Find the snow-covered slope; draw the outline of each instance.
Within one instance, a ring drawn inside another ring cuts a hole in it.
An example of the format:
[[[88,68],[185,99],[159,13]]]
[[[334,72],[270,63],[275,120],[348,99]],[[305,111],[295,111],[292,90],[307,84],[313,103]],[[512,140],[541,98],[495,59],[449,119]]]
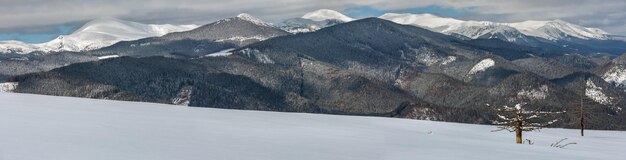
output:
[[[325,9],[322,9],[307,13],[300,18],[287,19],[277,26],[282,29],[291,33],[296,33],[311,32],[316,31],[323,28],[342,23],[343,23],[355,20],[339,12],[333,10]]]
[[[165,24],[161,25],[151,24],[144,24],[112,18],[100,18],[89,22],[69,35],[62,35],[48,42],[37,44],[26,44],[21,42],[11,41],[0,42],[0,53],[21,53],[19,54],[29,53],[35,51],[47,52],[70,51],[81,51],[97,49],[108,46],[121,41],[127,41],[150,37],[161,36],[173,32],[187,31],[199,27],[196,25],[175,25]]]
[[[625,89],[626,92],[626,69],[624,66],[620,65],[616,65],[611,68],[606,72],[602,75],[602,77],[605,81],[613,84],[618,87]]]
[[[283,160],[312,160],[327,159],[358,160],[451,159],[496,159],[500,160],[533,159],[600,159],[613,160],[622,159],[626,154],[623,150],[626,146],[626,132],[614,131],[587,131],[585,137],[579,137],[579,131],[567,129],[545,129],[540,132],[526,132],[523,139],[530,139],[535,145],[515,144],[514,134],[507,132],[491,132],[496,126],[462,124],[387,118],[306,114],[195,108],[171,105],[99,100],[5,93],[0,93],[0,159],[13,160],[61,159],[65,160],[84,159],[96,160],[101,159],[133,160],[142,159],[179,159],[192,160],[196,159]],[[565,148],[554,148],[549,145],[563,138],[570,138],[564,142],[578,142]]]
[[[512,41],[518,40],[520,33],[527,36],[539,37],[550,40],[560,40],[568,38],[593,39],[605,40],[609,38],[609,34],[601,29],[595,28],[587,28],[560,20],[546,21],[528,21],[513,23],[501,23],[485,21],[466,21],[450,18],[441,17],[430,14],[411,14],[407,13],[403,14],[392,13],[388,13],[378,17],[381,18],[402,24],[413,25],[428,28],[435,31],[447,34],[459,34],[471,38],[480,38],[488,34],[501,34],[506,36],[505,40]]]
[[[468,73],[468,75],[476,74],[476,73],[484,71],[491,67],[493,67],[495,65],[495,61],[492,59],[491,58],[487,58],[482,60],[476,64],[472,68]]]

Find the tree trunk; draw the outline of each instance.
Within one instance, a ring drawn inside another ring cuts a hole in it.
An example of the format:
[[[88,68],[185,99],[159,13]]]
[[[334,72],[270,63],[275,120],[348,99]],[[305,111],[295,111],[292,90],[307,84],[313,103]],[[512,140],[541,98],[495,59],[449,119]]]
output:
[[[522,128],[521,130],[522,121],[516,121],[515,125],[516,137],[516,143],[518,144],[522,144]]]
[[[582,93],[580,97],[580,116],[580,130],[581,136],[584,136],[584,130],[585,126],[584,117],[584,97],[586,93],[585,79],[583,79],[582,88]]]

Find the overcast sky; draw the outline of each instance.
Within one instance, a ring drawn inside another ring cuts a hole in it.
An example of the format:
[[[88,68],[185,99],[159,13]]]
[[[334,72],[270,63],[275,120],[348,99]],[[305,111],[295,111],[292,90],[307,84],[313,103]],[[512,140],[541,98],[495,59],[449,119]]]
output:
[[[337,10],[355,18],[359,18],[379,15],[386,12],[432,13],[444,16],[467,20],[486,20],[502,22],[513,22],[527,20],[548,20],[559,19],[589,27],[597,27],[614,34],[626,35],[626,0],[350,0],[203,0],[0,0],[0,40],[19,40],[31,42],[42,42],[53,38],[60,34],[67,34],[89,20],[101,17],[113,17],[146,23],[203,24],[227,17],[231,17],[243,12],[248,13],[270,22],[278,22],[284,19],[302,16],[304,13],[324,8]]]

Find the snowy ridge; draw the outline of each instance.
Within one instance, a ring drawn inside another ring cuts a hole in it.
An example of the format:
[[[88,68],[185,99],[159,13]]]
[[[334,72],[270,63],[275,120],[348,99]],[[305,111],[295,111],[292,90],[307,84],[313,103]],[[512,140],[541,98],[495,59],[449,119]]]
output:
[[[0,41],[0,53],[29,53],[38,50],[40,50],[41,47],[35,46],[36,45],[27,44],[23,42],[19,41],[10,40],[8,41]]]
[[[300,18],[307,19],[308,19],[316,21],[333,20],[333,19],[338,20],[345,22],[353,21],[354,19],[347,16],[339,12],[333,10],[327,9],[321,9],[311,12],[307,13],[303,16]]]
[[[486,21],[465,21],[452,18],[445,18],[430,14],[411,14],[407,13],[403,14],[391,13],[387,13],[378,18],[389,20],[400,24],[420,26],[439,32],[446,34],[456,33],[471,38],[478,38],[489,33],[510,33],[510,37],[505,39],[510,41],[514,41],[516,36],[515,32],[520,32],[527,36],[539,37],[550,40],[559,40],[571,37],[583,39],[593,39],[606,40],[610,37],[608,33],[598,28],[587,28],[561,20],[545,21],[528,21],[513,23],[501,23]]]
[[[527,21],[515,23],[511,23],[505,24],[515,28],[527,35],[532,36],[539,37],[551,40],[557,40],[566,38],[569,36],[584,39],[597,39],[604,40],[608,39],[608,33],[602,30],[595,28],[587,28],[577,25],[561,20],[555,20],[553,21]]]
[[[296,18],[288,19],[284,21],[276,27],[282,28],[281,29],[291,33],[300,33],[311,32],[316,31],[323,28],[346,22],[353,21],[354,19],[342,14],[339,12],[333,10],[323,9],[307,13],[300,18]]]
[[[52,159],[75,160],[106,160],[110,159],[125,160],[168,160],[173,159],[196,160],[219,159],[256,160],[310,160],[331,159],[354,160],[388,160],[425,159],[450,160],[467,159],[521,160],[530,159],[583,159],[616,160],[626,158],[626,131],[607,131],[587,130],[585,138],[579,137],[579,130],[571,129],[544,129],[539,132],[524,132],[524,139],[530,139],[535,145],[515,144],[515,133],[503,132],[491,132],[497,126],[426,121],[390,118],[251,111],[188,107],[179,107],[172,105],[47,96],[9,93],[0,93],[0,128],[11,132],[0,132],[0,158],[10,160],[31,160]],[[563,149],[549,146],[562,138],[569,138],[566,142],[578,142]]]
[[[173,32],[178,32],[190,30],[199,27],[196,25],[175,25],[165,24],[161,25],[151,24],[144,24],[112,18],[100,18],[89,22],[69,35],[62,35],[48,42],[37,44],[29,44],[13,41],[0,42],[0,52],[5,53],[15,53],[24,54],[36,51],[45,52],[51,52],[70,51],[77,52],[97,49],[111,45],[121,41],[129,41],[149,37],[161,36]]]
[[[236,16],[236,18],[238,18],[242,20],[248,21],[258,25],[263,26],[272,27],[273,25],[253,16],[246,13],[242,13]]]

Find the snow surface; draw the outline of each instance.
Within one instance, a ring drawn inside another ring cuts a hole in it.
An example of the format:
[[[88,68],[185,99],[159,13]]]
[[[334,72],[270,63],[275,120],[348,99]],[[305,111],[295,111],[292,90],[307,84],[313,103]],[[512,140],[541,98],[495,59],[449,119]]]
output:
[[[307,13],[303,16],[300,18],[308,19],[316,21],[332,20],[333,19],[340,20],[344,22],[347,22],[355,20],[339,12],[333,10],[327,9],[322,9],[311,12]]]
[[[28,44],[17,41],[8,41],[0,42],[0,53],[17,53],[24,54],[36,51],[47,52],[70,51],[81,51],[97,49],[111,45],[121,41],[129,41],[149,37],[161,36],[173,32],[178,32],[190,30],[199,27],[196,25],[190,25],[150,24],[144,24],[112,18],[100,18],[89,22],[69,35],[62,35],[48,42],[37,44]]]
[[[468,74],[471,75],[479,72],[484,71],[489,68],[495,65],[495,61],[493,59],[489,58],[482,60],[475,65],[474,66],[469,72]]]
[[[597,28],[588,28],[570,23],[562,20],[544,21],[527,21],[512,23],[502,23],[486,21],[465,21],[452,18],[447,18],[429,14],[414,14],[406,13],[402,14],[394,13],[386,13],[378,18],[389,20],[400,24],[420,26],[439,32],[446,34],[451,34],[453,33],[463,35],[470,38],[478,38],[486,34],[501,33],[512,37],[506,37],[508,41],[513,41],[517,40],[516,33],[520,32],[528,36],[539,37],[550,40],[558,40],[570,37],[585,39],[597,39],[604,40],[609,39],[609,33]]]
[[[254,160],[308,160],[333,159],[352,160],[437,159],[441,160],[476,159],[512,160],[521,159],[561,159],[574,160],[597,159],[616,160],[626,158],[626,132],[616,131],[600,131],[588,130],[585,137],[579,137],[579,131],[570,129],[545,129],[540,132],[524,132],[524,139],[531,139],[535,145],[515,144],[514,134],[507,132],[491,132],[496,126],[450,123],[390,118],[347,116],[231,110],[185,107],[171,105],[47,96],[10,93],[0,93],[0,159],[5,160],[86,160],[137,160],[142,159],[161,160],[181,159],[190,160],[223,159]],[[579,143],[562,149],[548,146],[563,138],[570,138],[566,141]]]

